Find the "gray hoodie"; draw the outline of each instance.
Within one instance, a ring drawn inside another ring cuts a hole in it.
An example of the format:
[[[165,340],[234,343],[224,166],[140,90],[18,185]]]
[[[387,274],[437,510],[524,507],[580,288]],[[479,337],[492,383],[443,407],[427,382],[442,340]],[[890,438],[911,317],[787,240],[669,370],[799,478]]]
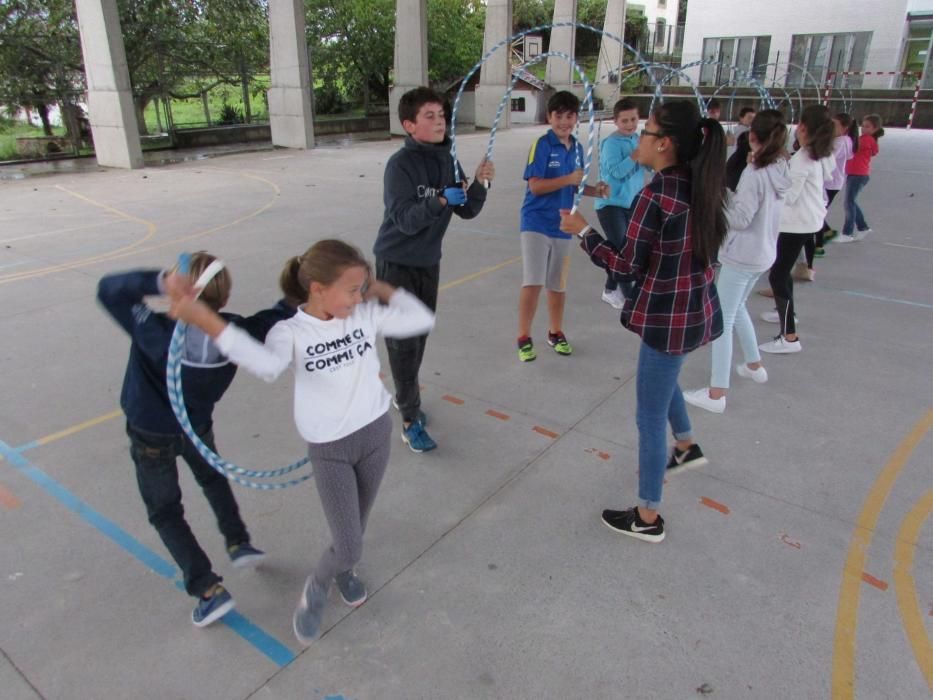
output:
[[[729,193],[726,210],[729,229],[719,255],[720,262],[753,272],[761,272],[770,268],[776,257],[776,248],[785,196],[791,186],[788,163],[782,158],[763,169],[751,165],[744,170],[734,194]]]

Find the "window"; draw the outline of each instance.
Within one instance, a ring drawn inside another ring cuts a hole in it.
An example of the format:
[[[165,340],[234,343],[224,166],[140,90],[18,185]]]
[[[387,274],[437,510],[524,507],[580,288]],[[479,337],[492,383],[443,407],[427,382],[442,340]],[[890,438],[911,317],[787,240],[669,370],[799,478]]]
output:
[[[786,86],[803,87],[813,87],[814,81],[821,86],[826,84],[830,72],[839,73],[845,71],[864,72],[872,32],[859,32],[855,33],[798,35],[792,36],[791,59],[786,81]],[[862,76],[849,76],[835,75],[834,86],[862,87]]]
[[[933,64],[930,59],[931,51],[933,47],[933,18],[927,17],[920,19],[909,17],[909,28],[903,54],[904,58],[901,70],[916,74],[923,73],[924,88],[933,87]],[[916,84],[916,76],[904,76],[904,83],[912,86]]]
[[[511,98],[511,112],[525,112],[525,100],[524,96],[519,98]]]
[[[770,47],[771,36],[746,36],[740,37],[706,38],[703,44],[703,59],[711,62],[701,67],[700,85],[721,85],[731,82],[741,84],[747,82],[747,74],[759,79],[764,78]]]
[[[658,0],[657,5],[658,9],[666,9],[667,7],[667,0]]]
[[[655,33],[655,47],[663,49],[666,36],[666,21],[662,18],[658,18],[656,22]]]

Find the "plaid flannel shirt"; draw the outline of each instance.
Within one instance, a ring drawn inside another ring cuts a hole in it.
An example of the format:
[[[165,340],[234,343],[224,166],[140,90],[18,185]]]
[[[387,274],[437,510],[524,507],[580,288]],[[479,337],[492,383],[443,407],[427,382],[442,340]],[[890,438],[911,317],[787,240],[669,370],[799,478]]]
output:
[[[690,201],[691,197],[691,173],[686,167],[671,167],[657,173],[635,200],[632,216],[621,251],[596,232],[587,233],[580,244],[595,263],[620,280],[635,279],[634,303],[628,302],[620,315],[622,324],[642,337],[643,341],[656,350],[674,355],[685,354],[722,335],[723,326],[721,310],[713,279],[713,268],[694,259],[692,252]]]

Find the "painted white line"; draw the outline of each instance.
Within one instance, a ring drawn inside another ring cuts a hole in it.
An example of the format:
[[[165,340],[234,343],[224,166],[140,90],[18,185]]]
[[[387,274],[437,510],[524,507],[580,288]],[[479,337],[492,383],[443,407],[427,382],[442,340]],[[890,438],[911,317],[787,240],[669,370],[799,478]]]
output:
[[[295,157],[292,155],[283,155],[281,156],[269,157],[261,159],[264,161],[272,161],[276,160],[289,159]]]
[[[21,261],[19,262],[13,263],[5,265],[0,265],[0,270],[9,268],[21,265],[27,264],[27,261]]]
[[[908,249],[925,251],[929,252],[933,252],[933,248],[924,247],[901,244],[886,242],[882,242],[883,245]]]

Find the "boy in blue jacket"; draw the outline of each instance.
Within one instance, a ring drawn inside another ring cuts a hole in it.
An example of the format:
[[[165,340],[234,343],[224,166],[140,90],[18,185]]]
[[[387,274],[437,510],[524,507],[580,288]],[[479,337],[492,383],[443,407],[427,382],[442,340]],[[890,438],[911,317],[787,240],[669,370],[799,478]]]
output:
[[[145,303],[145,297],[163,294],[181,279],[177,273],[158,270],[137,270],[103,277],[98,286],[98,300],[118,324],[131,336],[131,345],[121,393],[121,407],[127,418],[126,428],[140,492],[147,510],[148,518],[182,572],[186,591],[199,600],[192,613],[192,622],[199,627],[208,626],[236,606],[184,518],[176,461],[180,455],[188,464],[215,515],[233,565],[238,568],[260,564],[265,554],[252,546],[228,480],[205,461],[182,430],[172,410],[166,387],[167,354],[176,323],[165,314],[156,312]],[[237,369],[198,328],[188,327],[186,336],[182,370],[185,404],[193,427],[205,445],[216,452],[212,429],[212,411],[231,383]],[[295,314],[294,304],[283,301],[246,319],[234,314],[222,314],[261,341],[274,324]],[[230,296],[231,274],[224,268],[204,289],[201,298],[216,311],[223,307]],[[191,277],[195,280],[215,258],[200,251],[191,256]]]
[[[645,185],[645,175],[649,170],[633,160],[631,156],[638,144],[637,126],[640,120],[636,102],[630,98],[623,98],[616,102],[613,109],[613,120],[617,130],[600,143],[600,180],[608,184],[610,192],[608,199],[597,199],[594,206],[601,226],[608,240],[618,249],[622,249],[635,198]],[[631,295],[633,282],[621,282],[608,273],[601,299],[614,308],[622,309],[627,297]]]

